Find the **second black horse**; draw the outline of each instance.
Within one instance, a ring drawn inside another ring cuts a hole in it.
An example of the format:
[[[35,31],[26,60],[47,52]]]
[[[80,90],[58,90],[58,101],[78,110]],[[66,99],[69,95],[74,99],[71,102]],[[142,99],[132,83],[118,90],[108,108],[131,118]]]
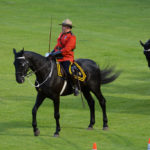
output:
[[[150,67],[150,39],[145,43],[144,44],[141,40],[140,43],[144,49],[144,52],[143,50],[145,57],[146,55],[146,59],[148,63],[148,67]]]

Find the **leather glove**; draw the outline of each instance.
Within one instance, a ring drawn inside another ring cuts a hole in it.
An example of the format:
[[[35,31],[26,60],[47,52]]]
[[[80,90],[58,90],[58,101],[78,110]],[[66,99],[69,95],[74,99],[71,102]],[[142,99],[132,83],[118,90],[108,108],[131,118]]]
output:
[[[55,57],[58,58],[62,58],[62,54],[61,51],[57,51],[55,52],[51,52],[49,56]]]

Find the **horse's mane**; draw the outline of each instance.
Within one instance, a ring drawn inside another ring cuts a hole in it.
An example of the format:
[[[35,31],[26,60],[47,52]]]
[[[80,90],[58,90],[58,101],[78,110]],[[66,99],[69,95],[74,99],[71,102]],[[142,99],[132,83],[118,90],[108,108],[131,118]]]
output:
[[[46,57],[45,57],[40,54],[30,51],[24,51],[24,55],[28,58],[32,58],[36,61],[41,61],[46,62],[47,61]]]
[[[45,59],[45,57],[40,54],[36,53],[37,52],[28,51],[24,51],[24,55],[28,57],[32,57],[32,56],[36,57],[40,59]]]

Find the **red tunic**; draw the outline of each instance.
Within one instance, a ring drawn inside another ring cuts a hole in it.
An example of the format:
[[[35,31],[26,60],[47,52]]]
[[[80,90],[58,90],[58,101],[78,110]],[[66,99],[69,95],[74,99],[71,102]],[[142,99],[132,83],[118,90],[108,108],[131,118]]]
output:
[[[73,50],[75,49],[76,45],[76,39],[75,34],[74,36],[71,32],[67,32],[69,33],[60,34],[57,40],[57,44],[54,49],[55,51],[55,52],[59,50],[62,52],[63,57],[62,59],[58,59],[59,62],[65,61],[69,61],[73,62],[74,60],[74,54]]]

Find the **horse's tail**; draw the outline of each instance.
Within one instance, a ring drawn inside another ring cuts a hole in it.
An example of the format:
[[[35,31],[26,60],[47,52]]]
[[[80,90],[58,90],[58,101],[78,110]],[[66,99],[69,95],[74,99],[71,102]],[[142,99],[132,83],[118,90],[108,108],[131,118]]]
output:
[[[121,73],[121,71],[117,71],[117,72],[114,71],[114,67],[106,67],[105,69],[101,70],[101,82],[102,84],[106,84],[112,82],[116,79],[118,78]]]

